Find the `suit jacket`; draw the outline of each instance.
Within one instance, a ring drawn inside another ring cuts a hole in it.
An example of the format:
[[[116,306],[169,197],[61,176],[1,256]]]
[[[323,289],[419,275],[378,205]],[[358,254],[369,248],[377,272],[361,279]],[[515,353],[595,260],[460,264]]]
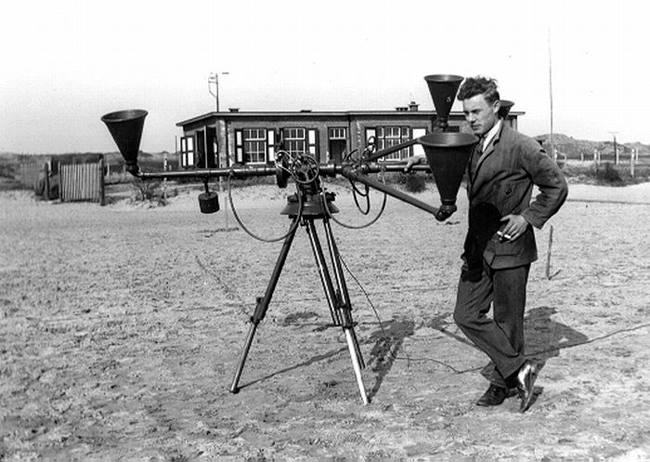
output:
[[[545,152],[536,140],[522,134],[502,123],[501,129],[481,156],[480,151],[472,154],[481,158],[473,169],[471,158],[468,167],[468,194],[470,206],[470,225],[463,257],[467,263],[476,262],[478,255],[493,269],[509,268],[531,263],[537,259],[537,250],[533,226],[541,229],[545,222],[558,211],[567,197],[568,187],[560,168]],[[472,218],[472,210],[497,209],[493,213],[500,217],[510,214],[522,215],[530,225],[524,234],[514,241],[501,242],[494,232],[499,228],[499,223],[487,224]],[[482,237],[476,232],[477,228],[484,230],[488,228],[487,237]],[[534,185],[540,191],[531,203]]]

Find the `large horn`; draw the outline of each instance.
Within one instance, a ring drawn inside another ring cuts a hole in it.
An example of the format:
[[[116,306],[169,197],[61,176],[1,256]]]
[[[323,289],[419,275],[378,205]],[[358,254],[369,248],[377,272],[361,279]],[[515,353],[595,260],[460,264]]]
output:
[[[448,127],[448,117],[459,87],[464,77],[456,75],[436,74],[434,75],[428,75],[424,77],[433,100],[436,113],[439,124],[443,131]]]
[[[477,141],[477,136],[466,133],[438,133],[426,134],[418,139],[424,150],[429,165],[434,175],[435,182],[440,195],[442,206],[439,213],[450,215],[457,209],[456,204],[457,194],[473,148]]]
[[[505,100],[501,99],[503,100],[500,100],[500,108],[498,114],[501,119],[507,119],[509,113],[514,103],[513,101]]]
[[[139,169],[137,160],[144,122],[144,120],[148,113],[146,110],[134,109],[114,112],[102,116],[101,119],[107,126],[125,161],[127,171],[134,175],[138,175]]]

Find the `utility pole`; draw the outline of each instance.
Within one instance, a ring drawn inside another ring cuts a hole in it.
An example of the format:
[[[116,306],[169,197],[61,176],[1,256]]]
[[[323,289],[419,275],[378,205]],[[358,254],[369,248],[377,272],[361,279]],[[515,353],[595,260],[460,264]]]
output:
[[[555,145],[554,135],[553,118],[553,97],[552,74],[552,63],[551,46],[550,29],[549,25],[548,32],[548,49],[549,71],[549,90],[550,112],[550,137],[551,155],[554,161],[557,161],[557,155]]]
[[[219,103],[219,75],[228,75],[230,72],[215,72],[211,73],[208,79],[208,89],[210,93],[215,99],[215,104],[216,112],[219,112],[220,108]],[[212,89],[212,84],[214,84],[215,89],[213,93]]]
[[[219,99],[219,75],[228,75],[230,72],[215,72],[210,74],[208,81],[208,89],[210,93],[215,99],[215,107],[217,114],[220,110]],[[224,147],[223,149],[217,148],[217,154],[219,157],[219,167],[229,164],[227,157],[228,157],[227,152],[228,148]],[[237,230],[237,228],[229,228],[229,220],[228,201],[224,200],[225,226],[225,231]],[[215,122],[215,137],[218,136],[220,123],[219,120],[219,116],[217,116]],[[219,192],[223,195],[223,184],[222,177],[219,177],[218,181],[219,185]],[[214,84],[214,93],[212,90],[212,84]],[[207,140],[207,128],[206,130],[206,142]]]

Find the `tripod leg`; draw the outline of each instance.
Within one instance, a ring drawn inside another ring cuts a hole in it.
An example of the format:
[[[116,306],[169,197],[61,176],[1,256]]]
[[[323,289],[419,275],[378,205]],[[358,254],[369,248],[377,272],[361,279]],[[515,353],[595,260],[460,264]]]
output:
[[[314,225],[313,219],[308,219],[306,222],[306,230],[308,234],[316,262],[323,287],[326,296],[332,319],[334,325],[338,326],[342,325],[342,321],[339,315],[338,307],[340,303],[333,285],[331,277],[325,259],[317,232]]]
[[[324,226],[333,267],[337,283],[342,301],[341,305],[343,325],[352,328],[354,324],[352,318],[352,307],[342,267],[340,256],[332,233],[331,226],[328,220],[324,220]],[[352,339],[360,362],[361,368],[365,368],[365,364],[361,352],[354,330],[352,330]]]
[[[239,392],[239,381],[258,325],[263,320],[265,316],[276,286],[295,235],[297,228],[295,225],[299,217],[295,217],[291,226],[294,227],[293,231],[287,235],[285,239],[276,263],[270,280],[267,286],[264,296],[257,299],[256,307],[253,315],[250,319],[251,325],[234,376],[230,390],[233,394]]]
[[[367,396],[361,373],[360,355],[358,349],[358,343],[353,329],[344,327],[344,331],[349,350],[358,387],[364,404],[369,404],[369,400]]]
[[[345,281],[340,258],[336,244],[333,238],[330,223],[326,217],[323,221],[333,269],[335,274],[339,295],[339,302],[338,306],[340,313],[341,324],[345,334],[359,390],[364,404],[369,403],[361,373],[361,369],[365,367],[362,355],[354,327],[351,310],[351,302]]]

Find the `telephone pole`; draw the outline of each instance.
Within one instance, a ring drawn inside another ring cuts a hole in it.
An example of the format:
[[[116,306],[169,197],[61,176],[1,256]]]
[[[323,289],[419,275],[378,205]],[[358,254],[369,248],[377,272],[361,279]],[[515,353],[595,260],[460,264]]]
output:
[[[230,72],[215,72],[211,73],[208,79],[208,89],[210,93],[215,99],[215,104],[216,112],[219,112],[220,108],[219,101],[219,75],[228,75]],[[214,84],[215,89],[213,93],[212,89],[212,84]]]
[[[548,51],[548,60],[549,70],[548,74],[549,78],[549,91],[550,113],[550,133],[549,140],[551,148],[551,155],[554,161],[557,161],[557,155],[555,145],[554,135],[553,116],[553,93],[552,70],[552,61],[551,40],[550,25],[548,31],[547,41]]]

